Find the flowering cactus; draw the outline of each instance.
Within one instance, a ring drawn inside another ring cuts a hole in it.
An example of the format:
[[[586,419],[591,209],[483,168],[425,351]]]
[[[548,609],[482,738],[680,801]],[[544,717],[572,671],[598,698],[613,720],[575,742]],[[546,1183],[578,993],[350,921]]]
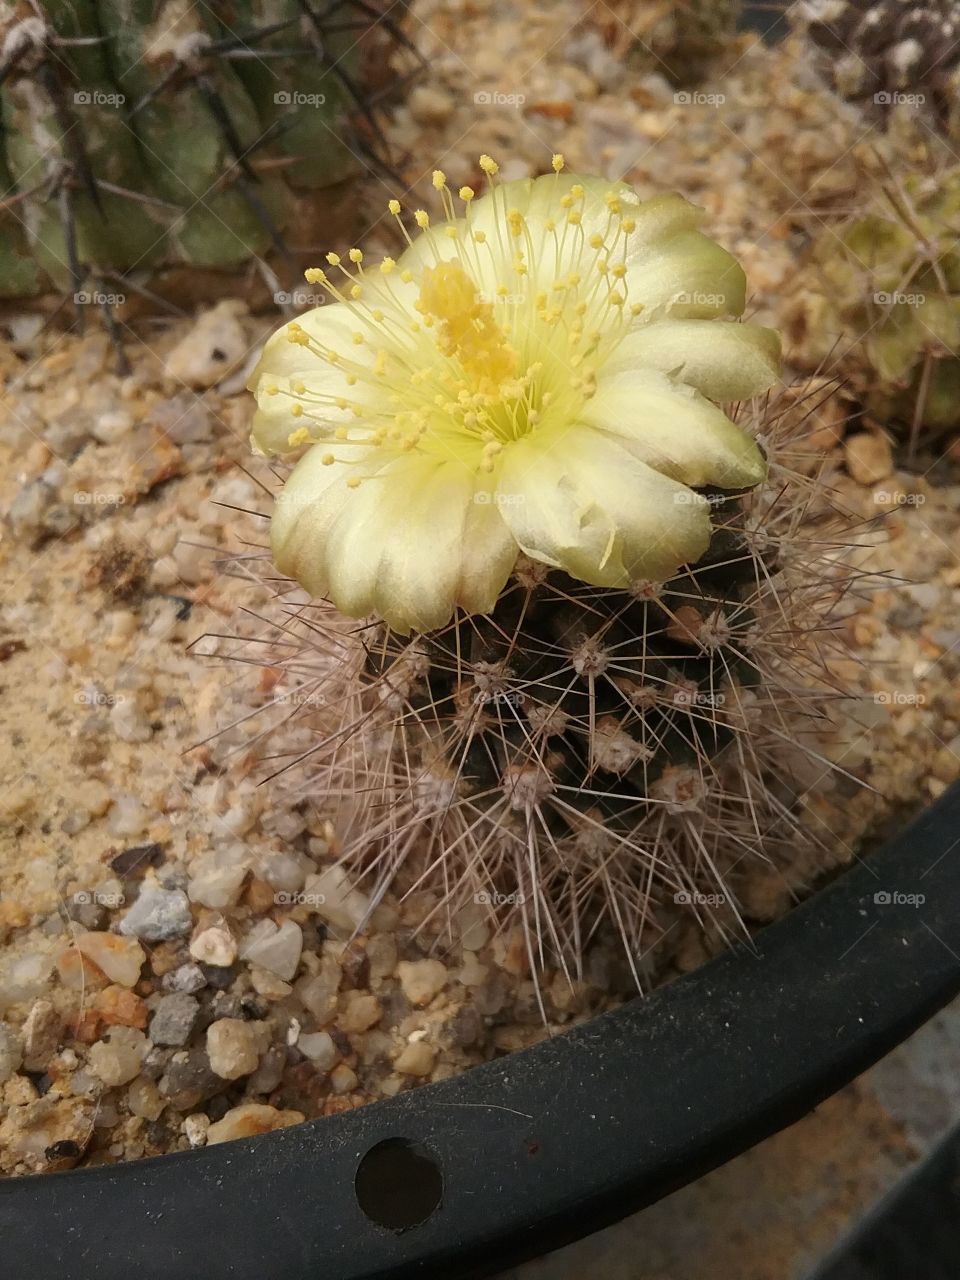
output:
[[[492,188],[481,198],[461,187],[459,212],[442,172],[433,174],[445,216],[438,226],[420,209],[405,253],[371,267],[359,248],[307,273],[333,299],[271,337],[250,383],[258,399],[252,441],[262,455],[300,453],[272,515],[272,557],[291,581],[276,653],[278,704],[301,708],[291,762],[305,766],[304,794],[334,822],[345,867],[378,880],[374,903],[390,883],[434,889],[448,912],[483,907],[499,930],[521,921],[532,967],[549,953],[578,970],[591,939],[611,927],[623,938],[638,983],[640,957],[683,911],[713,916],[722,933],[737,927],[736,868],[747,859],[796,859],[801,842],[784,750],[798,751],[793,715],[820,711],[822,650],[806,653],[807,635],[821,632],[840,560],[822,530],[808,549],[796,531],[810,496],[780,456],[778,412],[733,407],[777,380],[779,341],[771,331],[736,321],[744,306],[745,277],[734,259],[700,230],[701,213],[675,194],[643,200],[625,184],[566,174],[559,155],[547,177],[499,184],[494,160],[480,158]]]

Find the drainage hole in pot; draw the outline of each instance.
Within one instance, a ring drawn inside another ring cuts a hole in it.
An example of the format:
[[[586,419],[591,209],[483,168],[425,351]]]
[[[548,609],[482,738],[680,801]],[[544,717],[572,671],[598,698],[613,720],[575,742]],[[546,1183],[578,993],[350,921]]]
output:
[[[424,1223],[440,1205],[443,1187],[441,1171],[435,1158],[421,1147],[401,1138],[392,1138],[380,1142],[370,1149],[360,1162],[355,1179],[355,1192],[359,1206],[367,1217],[379,1225],[397,1232],[405,1231]]]

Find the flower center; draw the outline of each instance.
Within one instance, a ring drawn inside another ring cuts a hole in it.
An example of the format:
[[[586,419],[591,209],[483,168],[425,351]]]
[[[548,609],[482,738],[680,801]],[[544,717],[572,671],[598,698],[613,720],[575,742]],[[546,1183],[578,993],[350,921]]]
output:
[[[500,395],[506,383],[515,381],[518,363],[517,353],[495,321],[492,304],[482,299],[474,283],[459,263],[451,260],[425,269],[416,309],[425,316],[440,323],[436,344],[444,355],[457,359],[476,391],[486,396]]]

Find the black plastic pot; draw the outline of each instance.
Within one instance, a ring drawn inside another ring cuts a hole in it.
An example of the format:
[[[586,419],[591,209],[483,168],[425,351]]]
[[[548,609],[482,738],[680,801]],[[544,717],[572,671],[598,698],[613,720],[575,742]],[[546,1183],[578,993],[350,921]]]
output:
[[[582,1236],[684,1184],[794,1120],[880,1057],[960,991],[960,786],[954,787],[893,841],[758,936],[754,948],[739,948],[652,995],[541,1045],[445,1081],[352,1112],[255,1139],[123,1166],[13,1180],[0,1184],[0,1271],[16,1280],[220,1280],[370,1280],[374,1277],[477,1277]]]

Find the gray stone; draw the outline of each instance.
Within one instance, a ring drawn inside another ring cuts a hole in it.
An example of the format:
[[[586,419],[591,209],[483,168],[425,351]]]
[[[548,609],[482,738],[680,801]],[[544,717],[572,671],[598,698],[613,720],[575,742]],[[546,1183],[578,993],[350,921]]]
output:
[[[207,984],[207,980],[201,967],[194,963],[186,963],[164,976],[161,982],[166,991],[193,994],[203,989]]]
[[[176,992],[161,997],[149,1023],[149,1037],[156,1045],[181,1046],[187,1043],[199,1016],[200,1006],[195,997],[185,992]]]
[[[157,942],[185,936],[191,931],[193,923],[189,899],[182,890],[166,890],[146,884],[120,924],[120,932],[126,935]]]

